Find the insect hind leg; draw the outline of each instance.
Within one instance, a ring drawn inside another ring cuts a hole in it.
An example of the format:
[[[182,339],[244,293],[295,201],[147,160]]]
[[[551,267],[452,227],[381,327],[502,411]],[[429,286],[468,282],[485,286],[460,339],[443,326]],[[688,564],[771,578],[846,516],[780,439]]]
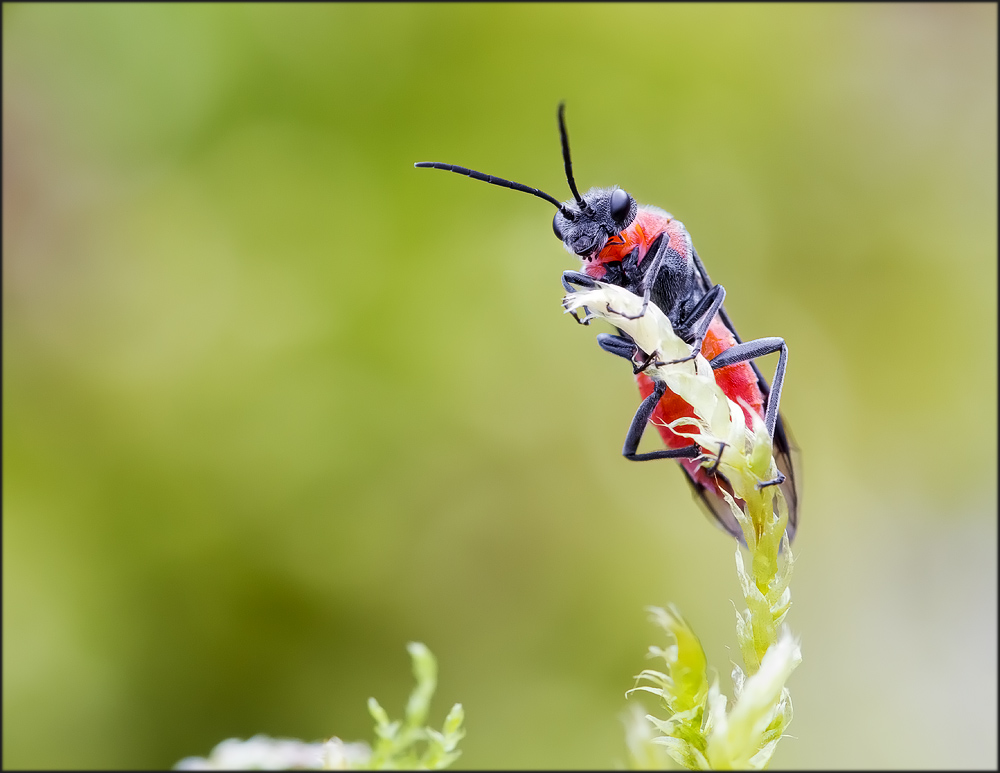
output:
[[[780,398],[787,362],[788,350],[785,341],[778,337],[768,337],[737,344],[722,352],[710,361],[711,367],[715,370],[738,363],[751,361],[756,358],[779,351],[779,358],[768,397],[765,415],[765,423],[769,437],[773,438],[777,421]],[[776,480],[765,485],[774,485],[781,482]]]

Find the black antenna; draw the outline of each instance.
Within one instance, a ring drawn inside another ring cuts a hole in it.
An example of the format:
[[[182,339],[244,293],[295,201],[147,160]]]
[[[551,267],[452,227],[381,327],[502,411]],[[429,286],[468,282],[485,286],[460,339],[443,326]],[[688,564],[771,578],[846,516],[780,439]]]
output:
[[[591,212],[590,208],[578,192],[572,172],[572,165],[569,146],[568,135],[565,124],[564,114],[565,102],[560,102],[558,109],[558,118],[565,169],[568,183],[571,190],[578,205],[583,212],[588,214]]]
[[[574,215],[572,211],[563,206],[563,204],[552,196],[538,189],[456,165],[436,162],[418,162],[413,165],[418,168],[431,168],[449,171],[466,176],[492,184],[531,194],[554,204],[568,220],[574,220]]]

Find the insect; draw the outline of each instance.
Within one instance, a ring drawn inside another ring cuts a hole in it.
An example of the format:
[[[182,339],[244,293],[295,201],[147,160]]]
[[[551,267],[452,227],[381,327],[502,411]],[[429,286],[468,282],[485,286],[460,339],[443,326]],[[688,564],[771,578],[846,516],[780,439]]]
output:
[[[791,541],[797,528],[797,493],[792,455],[794,451],[778,408],[789,353],[785,341],[777,336],[742,342],[724,307],[725,289],[711,280],[683,224],[661,208],[639,205],[622,187],[593,188],[581,196],[574,180],[563,104],[559,104],[558,119],[565,172],[573,199],[562,202],[538,189],[456,165],[422,161],[414,166],[445,170],[540,197],[557,207],[552,224],[553,232],[582,263],[582,271],[564,271],[562,285],[571,293],[575,285],[590,288],[598,281],[623,287],[644,299],[639,317],[652,302],[669,318],[677,335],[691,346],[691,354],[676,363],[695,358],[699,350],[712,366],[719,387],[729,398],[742,405],[748,427],[751,423],[750,409],[763,419],[771,439],[779,476],[759,486],[780,485],[789,508],[787,532]],[[665,426],[676,419],[693,415],[692,407],[660,382],[645,375],[654,354],[643,352],[625,332],[616,328],[617,335],[599,334],[596,341],[603,350],[630,361],[642,399],[628,429],[622,451],[625,458],[636,462],[669,458],[678,460],[697,497],[725,530],[742,540],[742,532],[721,492],[733,493],[727,479],[711,465],[703,465],[702,449]],[[655,423],[666,448],[639,454],[638,446],[649,422]],[[774,353],[779,355],[772,385],[768,384],[753,359]],[[578,323],[588,323],[573,313]]]

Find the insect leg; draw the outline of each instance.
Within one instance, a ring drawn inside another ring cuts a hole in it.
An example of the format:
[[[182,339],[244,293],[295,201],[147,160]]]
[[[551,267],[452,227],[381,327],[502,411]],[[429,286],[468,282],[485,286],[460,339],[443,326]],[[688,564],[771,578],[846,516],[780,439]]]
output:
[[[790,442],[780,414],[776,421],[776,434],[773,436],[779,450],[779,458],[783,458],[787,464],[791,464],[789,457]],[[706,288],[712,287],[712,282],[704,265],[696,251],[692,245],[692,253],[695,265]],[[732,334],[738,344],[743,342],[729,317],[725,307],[721,305],[718,310],[718,315]],[[757,379],[758,385],[764,397],[768,397],[771,389],[756,363],[750,362]]]
[[[725,297],[725,288],[721,285],[715,285],[699,300],[690,314],[690,319],[693,324],[691,332],[693,339],[691,354],[683,358],[671,361],[667,364],[676,364],[693,359],[700,353],[703,340],[712,321],[721,307]]]
[[[736,344],[718,355],[709,363],[714,370],[776,352],[780,352],[776,370],[767,400],[765,415],[765,423],[769,436],[773,438],[778,416],[778,410],[788,354],[787,346],[783,338],[769,337]]]
[[[670,245],[670,236],[662,232],[653,241],[643,260],[646,266],[642,279],[643,295],[643,306],[639,315],[630,318],[634,319],[642,315],[651,299],[672,322],[678,319],[678,303],[691,296],[692,284],[697,280],[685,257]]]
[[[605,334],[599,334],[597,340],[602,349],[630,361],[634,375],[644,371],[654,362],[656,351],[647,355],[628,337]],[[645,355],[638,363],[635,358],[640,353]]]
[[[706,472],[710,477],[716,473],[721,462],[723,452],[728,444],[723,441],[719,441],[719,450],[716,456],[715,462],[712,465]]]
[[[597,284],[596,280],[581,272],[568,270],[563,272],[562,277],[562,283],[567,292],[572,293],[578,289],[571,285],[576,284],[588,289],[593,289]]]
[[[656,277],[659,273],[664,261],[666,250],[662,248],[670,241],[668,236],[664,242],[665,234],[660,233],[654,240],[646,254],[645,258],[651,261],[650,266],[646,275],[647,279],[644,283],[643,302],[639,312],[635,315],[631,315],[620,312],[614,312],[627,319],[632,320],[641,318],[646,312],[651,296],[651,291]],[[623,269],[627,279],[631,279],[631,275],[638,273],[638,249],[636,248],[623,262]]]
[[[693,458],[702,454],[699,446],[695,444],[677,449],[667,449],[646,453],[637,453],[638,446],[646,426],[657,404],[662,397],[666,389],[665,383],[658,381],[654,381],[654,391],[643,400],[633,418],[627,434],[622,453],[629,461],[642,461],[666,458]]]
[[[631,362],[636,352],[636,345],[630,339],[609,334],[602,333],[597,336],[597,341],[600,347],[605,351],[628,360]]]
[[[596,281],[582,272],[572,271],[564,271],[561,280],[563,286],[568,293],[574,293],[578,289],[572,285],[576,284],[588,289],[593,289],[597,285]],[[578,324],[589,325],[589,317],[590,313],[586,306],[583,306],[584,318],[578,317],[575,310],[569,312]]]
[[[625,287],[636,286],[641,282],[642,276],[639,265],[639,247],[637,246],[626,256],[622,260],[622,272],[626,281]]]
[[[606,304],[607,311],[610,313],[616,314],[628,320],[635,320],[641,318],[646,312],[650,300],[651,292],[648,286],[643,293],[643,302],[639,312],[635,315],[630,315],[622,311],[617,311],[610,306],[610,304]]]

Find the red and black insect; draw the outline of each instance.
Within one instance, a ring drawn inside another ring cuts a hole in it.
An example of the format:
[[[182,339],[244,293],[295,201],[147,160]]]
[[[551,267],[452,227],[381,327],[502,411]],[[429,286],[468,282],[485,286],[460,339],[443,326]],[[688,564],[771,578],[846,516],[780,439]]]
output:
[[[455,165],[433,162],[416,163],[416,167],[442,169],[537,196],[557,206],[552,228],[567,250],[581,258],[583,271],[565,271],[561,282],[572,293],[575,285],[592,289],[597,281],[620,286],[643,298],[643,313],[650,302],[659,307],[669,319],[677,335],[692,346],[691,360],[700,351],[713,368],[718,385],[729,398],[742,405],[748,427],[751,423],[750,409],[762,417],[771,438],[779,476],[759,486],[780,485],[789,507],[788,537],[793,538],[797,524],[797,496],[791,444],[778,409],[787,361],[787,346],[782,338],[772,337],[742,342],[723,307],[725,288],[712,282],[682,223],[658,207],[641,206],[621,187],[593,188],[581,196],[574,181],[563,105],[559,106],[558,117],[565,171],[573,199],[562,202],[537,189]],[[621,454],[635,462],[673,457],[679,461],[697,496],[726,531],[742,540],[742,532],[721,492],[733,493],[724,475],[702,464],[703,450],[665,425],[679,418],[693,415],[693,408],[662,383],[645,375],[654,353],[645,353],[620,328],[617,335],[599,334],[596,339],[603,350],[630,361],[643,399],[630,424]],[[648,422],[655,423],[667,448],[638,454],[640,439]],[[769,386],[753,359],[772,353],[779,353],[773,384]]]

